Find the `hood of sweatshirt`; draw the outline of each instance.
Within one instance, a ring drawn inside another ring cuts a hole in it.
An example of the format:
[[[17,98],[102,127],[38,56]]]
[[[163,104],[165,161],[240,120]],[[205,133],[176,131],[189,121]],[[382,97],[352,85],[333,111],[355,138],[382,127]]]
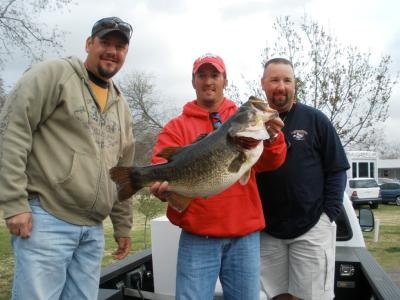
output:
[[[209,120],[209,116],[210,112],[206,109],[202,107],[201,107],[197,104],[197,100],[192,100],[184,105],[182,114],[188,117],[192,117],[207,120]],[[235,103],[231,100],[227,98],[224,98],[222,102],[217,111],[218,111],[221,116],[222,121],[225,121],[231,114],[232,110],[235,111],[237,110],[237,107]]]

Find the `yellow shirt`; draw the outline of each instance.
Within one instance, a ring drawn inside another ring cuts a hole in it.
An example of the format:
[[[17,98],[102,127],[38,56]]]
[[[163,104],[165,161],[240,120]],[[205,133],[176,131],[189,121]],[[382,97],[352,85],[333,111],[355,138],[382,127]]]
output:
[[[89,80],[89,83],[91,88],[95,95],[95,98],[101,112],[103,112],[107,104],[108,94],[108,88],[104,88],[94,83],[93,81]]]

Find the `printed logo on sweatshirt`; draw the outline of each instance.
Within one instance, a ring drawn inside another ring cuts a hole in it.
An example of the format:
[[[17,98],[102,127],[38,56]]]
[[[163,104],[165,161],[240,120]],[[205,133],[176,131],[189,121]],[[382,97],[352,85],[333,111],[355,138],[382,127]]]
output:
[[[74,116],[82,125],[84,127],[90,131],[93,138],[98,146],[102,149],[112,149],[120,147],[120,140],[121,136],[120,127],[118,121],[118,114],[114,111],[110,111],[102,116],[101,115],[93,101],[90,98],[90,101],[87,101],[86,105],[88,109],[82,106],[77,108],[74,112]]]
[[[305,138],[308,134],[308,132],[304,130],[300,129],[296,129],[298,130],[294,130],[289,134],[291,134],[294,140],[301,141],[305,139]]]

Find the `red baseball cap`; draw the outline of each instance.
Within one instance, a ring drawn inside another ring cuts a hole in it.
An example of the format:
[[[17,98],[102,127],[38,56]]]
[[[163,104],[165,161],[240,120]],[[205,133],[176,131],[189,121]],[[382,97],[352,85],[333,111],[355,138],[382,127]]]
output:
[[[196,74],[198,70],[202,65],[206,64],[210,64],[214,66],[220,73],[226,73],[226,70],[225,65],[221,57],[218,56],[210,53],[208,53],[203,55],[196,59],[193,65],[193,69],[192,74]]]

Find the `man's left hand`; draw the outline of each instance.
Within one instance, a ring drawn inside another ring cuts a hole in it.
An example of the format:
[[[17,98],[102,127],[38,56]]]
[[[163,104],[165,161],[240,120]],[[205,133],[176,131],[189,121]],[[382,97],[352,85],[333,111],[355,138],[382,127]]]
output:
[[[170,206],[177,211],[181,213],[182,212],[188,207],[190,203],[193,199],[188,197],[186,197],[170,191],[168,191],[168,183],[169,182],[166,181],[162,182],[155,182],[150,188],[151,193],[159,199],[164,202],[167,201]]]
[[[129,237],[118,237],[120,238],[116,238],[116,243],[117,241],[118,246],[117,250],[112,253],[112,254],[114,258],[120,260],[126,257],[129,253],[131,249],[131,238]]]

